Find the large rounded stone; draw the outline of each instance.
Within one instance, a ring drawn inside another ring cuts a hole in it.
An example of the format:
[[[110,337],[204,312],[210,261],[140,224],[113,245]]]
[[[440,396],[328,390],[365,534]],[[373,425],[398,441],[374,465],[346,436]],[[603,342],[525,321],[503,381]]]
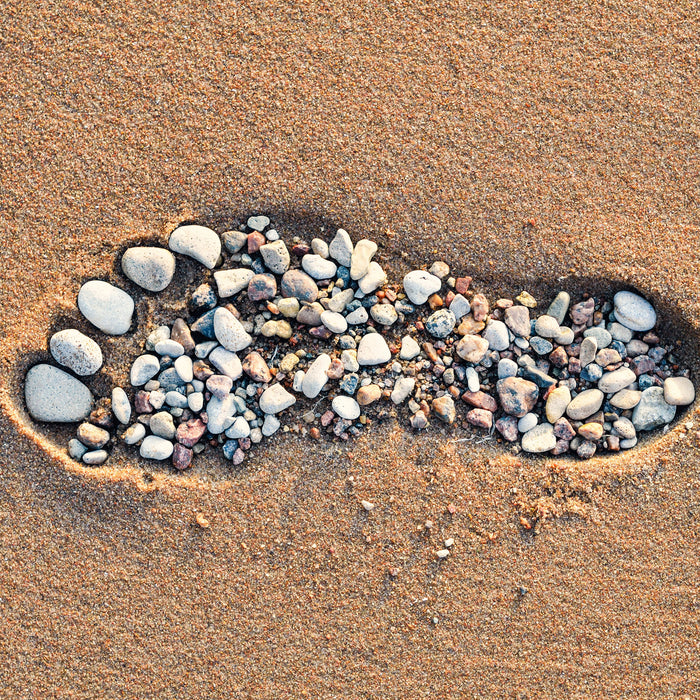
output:
[[[410,301],[414,304],[424,304],[431,295],[438,292],[441,288],[442,284],[441,280],[436,276],[424,270],[414,270],[405,275],[403,282],[404,289]]]
[[[276,414],[282,411],[296,403],[296,398],[290,393],[280,384],[274,384],[265,390],[261,396],[259,402],[260,409],[267,414]]]
[[[106,334],[113,335],[121,335],[127,332],[131,324],[134,308],[134,302],[130,295],[124,291],[106,282],[99,280],[91,280],[82,285],[78,295],[77,306],[86,319]]]
[[[675,405],[671,405],[666,402],[664,398],[664,390],[662,387],[654,386],[648,388],[642,392],[641,400],[634,410],[632,416],[632,422],[637,431],[648,431],[671,422],[675,416],[677,410]]]
[[[325,353],[321,353],[314,361],[308,369],[304,377],[302,388],[304,395],[308,398],[315,398],[321,391],[329,379],[327,372],[331,364],[331,357]]]
[[[534,427],[524,434],[523,434],[521,442],[523,450],[530,453],[542,453],[550,451],[555,448],[557,440],[552,424],[547,423],[543,423]]]
[[[173,443],[161,437],[153,435],[149,435],[142,441],[140,448],[140,456],[146,459],[163,460],[170,458],[172,455],[174,447]]]
[[[591,416],[599,410],[604,399],[604,393],[598,389],[590,389],[581,392],[573,399],[567,408],[566,414],[573,420],[583,420]]]
[[[148,291],[159,292],[165,289],[171,282],[175,273],[176,261],[172,253],[164,248],[140,246],[127,249],[123,255],[121,261],[122,269],[127,278]]]
[[[313,303],[318,297],[318,288],[314,280],[307,274],[301,270],[293,269],[284,273],[281,282],[281,292],[283,297],[294,297],[301,302]]]
[[[602,392],[607,394],[619,392],[635,382],[636,376],[634,372],[628,367],[621,367],[615,370],[604,374],[598,383],[598,387]]]
[[[185,225],[177,228],[171,233],[168,246],[172,251],[186,255],[196,260],[209,269],[214,268],[221,254],[221,242],[217,233],[211,229],[200,225]]]
[[[233,296],[243,290],[247,288],[250,281],[254,276],[254,272],[247,268],[238,268],[227,270],[221,270],[214,273],[214,279],[216,283],[219,297],[224,298]]]
[[[653,306],[646,300],[642,297],[634,293],[627,291],[619,291],[613,298],[615,318],[619,323],[633,331],[641,332],[651,330],[656,324],[657,316]]]
[[[669,377],[664,382],[664,399],[669,405],[682,406],[691,404],[695,399],[695,388],[692,382],[688,379],[684,377]]]
[[[25,381],[25,399],[28,411],[35,420],[50,422],[77,422],[86,418],[91,412],[93,405],[93,396],[89,389],[80,381],[61,369],[45,364],[40,364],[33,367],[28,371]]]
[[[360,416],[361,410],[360,406],[354,398],[347,396],[338,396],[333,399],[331,407],[334,412],[341,418],[348,420],[355,420]]]
[[[68,329],[55,333],[50,340],[50,351],[55,360],[60,364],[67,367],[80,376],[88,376],[97,372],[102,365],[103,357],[99,345],[92,339],[75,329]]]
[[[391,360],[391,352],[384,338],[378,333],[367,333],[360,341],[358,348],[357,361],[362,366],[370,366],[384,364]]]

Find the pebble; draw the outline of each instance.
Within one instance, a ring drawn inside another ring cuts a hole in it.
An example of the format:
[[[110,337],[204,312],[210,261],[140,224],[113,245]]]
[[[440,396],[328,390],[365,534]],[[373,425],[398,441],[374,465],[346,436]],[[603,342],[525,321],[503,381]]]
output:
[[[695,388],[692,382],[688,379],[684,377],[670,377],[665,379],[663,387],[664,399],[667,404],[675,406],[685,406],[691,404],[695,399]]]
[[[168,411],[161,411],[153,415],[149,423],[149,428],[152,433],[157,436],[171,441],[175,436],[176,432],[176,428],[174,424],[173,417]]]
[[[128,445],[132,445],[137,443],[145,437],[146,433],[146,429],[144,425],[140,423],[135,423],[124,432],[123,437],[124,442]]]
[[[103,364],[103,356],[99,345],[92,339],[75,329],[66,329],[56,333],[51,337],[49,345],[51,354],[57,362],[71,370],[79,376],[88,376],[96,373]]]
[[[98,449],[103,447],[110,439],[110,435],[108,431],[90,423],[81,423],[77,430],[77,437],[80,442],[87,447],[93,449]]]
[[[412,303],[418,305],[424,304],[431,295],[440,291],[442,284],[440,278],[424,270],[415,270],[408,273],[403,279],[403,286],[407,296]]]
[[[450,425],[454,423],[456,419],[456,410],[454,401],[450,396],[446,395],[437,398],[432,401],[431,407],[436,416],[443,422]]]
[[[664,399],[664,387],[653,386],[643,390],[639,404],[634,409],[631,419],[637,431],[648,431],[671,422],[675,416],[677,410],[675,405],[668,404]]]
[[[350,268],[352,261],[352,255],[354,247],[351,239],[348,233],[342,229],[338,229],[336,234],[330,243],[328,248],[330,257],[336,260],[339,265]]]
[[[122,424],[127,425],[130,419],[132,410],[128,396],[122,387],[114,387],[111,396],[112,401],[111,405],[112,411],[116,419]]]
[[[368,313],[366,308],[361,306],[350,313],[345,317],[349,325],[359,325],[367,322],[369,317]]]
[[[140,453],[141,457],[146,459],[163,460],[168,459],[172,456],[174,447],[173,443],[163,438],[153,435],[146,436],[140,446]]]
[[[85,454],[89,451],[87,447],[81,443],[78,439],[74,438],[69,441],[68,446],[68,453],[70,457],[79,462]]]
[[[397,405],[403,403],[414,391],[416,382],[413,377],[401,377],[396,381],[390,397],[392,402]]]
[[[505,413],[515,416],[519,418],[524,416],[533,409],[539,396],[539,389],[536,384],[520,377],[509,377],[499,380],[496,384],[496,388],[501,405]]]
[[[276,433],[281,426],[281,422],[275,415],[271,414],[266,414],[261,430],[263,436],[270,437]]]
[[[258,352],[250,352],[244,359],[242,363],[242,368],[244,372],[256,382],[261,383],[269,383],[273,377],[268,365],[263,356]]]
[[[318,287],[312,278],[303,271],[294,269],[284,273],[280,285],[282,296],[287,297],[294,297],[300,302],[313,303],[318,297]]]
[[[559,325],[563,324],[570,304],[570,295],[564,291],[560,291],[556,296],[547,309],[547,314],[555,319]]]
[[[630,342],[633,338],[633,331],[617,322],[609,323],[608,329],[613,339],[625,343]],[[646,347],[643,351],[646,352]]]
[[[604,393],[598,389],[589,389],[583,391],[573,398],[569,404],[566,411],[567,416],[574,420],[583,420],[590,417],[599,410],[604,400]]]
[[[200,440],[207,430],[207,426],[199,417],[180,424],[177,428],[176,437],[178,443],[190,448],[195,446]]]
[[[480,293],[474,295],[471,302],[473,319],[478,323],[484,321],[489,312],[490,307],[488,301],[484,295]]]
[[[571,401],[571,394],[570,389],[566,386],[559,386],[551,391],[547,399],[545,407],[545,412],[547,420],[552,424],[564,416],[567,408]]]
[[[489,341],[481,336],[468,334],[463,336],[458,343],[456,349],[457,355],[467,362],[477,364],[485,357],[489,349]]]
[[[461,320],[465,316],[471,312],[471,306],[469,300],[461,294],[457,294],[449,304],[449,309],[454,315],[457,321]]]
[[[145,354],[136,358],[130,370],[130,381],[132,386],[141,386],[160,372],[160,360],[155,355]]]
[[[486,328],[483,333],[483,337],[488,341],[490,349],[498,351],[506,351],[510,344],[509,332],[506,324],[501,321],[491,319],[487,324]]]
[[[222,237],[224,245],[229,252],[235,254],[239,252],[247,243],[248,237],[246,233],[239,231],[227,231],[222,234]]]
[[[154,349],[157,354],[163,356],[167,356],[173,358],[177,358],[184,354],[185,350],[182,344],[174,340],[169,339],[165,339],[157,342]]]
[[[360,366],[370,366],[388,363],[391,359],[391,352],[383,336],[378,333],[367,333],[360,341],[357,353],[357,360]]]
[[[266,216],[260,215],[249,217],[247,221],[247,226],[255,231],[262,232],[270,223],[270,219]]]
[[[371,261],[369,267],[368,272],[358,282],[359,289],[364,294],[370,294],[387,282],[387,276],[382,267],[377,262]]]
[[[248,285],[247,294],[250,300],[255,302],[274,299],[277,292],[277,284],[276,279],[273,275],[266,273],[253,275]]]
[[[515,335],[526,338],[530,336],[531,331],[530,314],[528,307],[517,305],[506,309],[504,313],[505,323]]]
[[[225,435],[229,438],[234,439],[240,439],[249,437],[251,430],[250,425],[246,419],[242,416],[238,416],[234,421],[230,428],[225,431]]]
[[[226,308],[220,307],[216,309],[214,317],[214,331],[216,338],[223,347],[232,352],[237,352],[242,350],[249,346],[252,342],[252,338],[246,331],[238,319]]]
[[[572,329],[568,327],[560,327],[560,331],[559,335],[555,338],[555,342],[561,345],[569,345],[573,343],[575,335]]]
[[[628,389],[624,389],[611,396],[610,403],[613,407],[625,410],[629,410],[635,407],[641,399],[641,391]]]
[[[597,339],[594,337],[585,337],[581,344],[579,354],[579,359],[582,367],[585,367],[594,361],[598,350]]]
[[[514,360],[507,358],[502,358],[498,364],[497,373],[498,379],[502,379],[516,376],[518,371],[518,365]],[[473,368],[469,368],[473,370]]]
[[[467,367],[465,370],[465,377],[467,382],[467,386],[469,391],[474,393],[480,391],[480,382],[479,375],[473,367]],[[516,368],[517,371],[517,365]]]
[[[597,349],[607,348],[612,342],[612,336],[605,328],[599,327],[592,327],[584,331],[584,338],[595,338],[597,345]]]
[[[334,412],[343,419],[352,420],[359,418],[361,411],[360,406],[356,400],[349,396],[338,396],[333,399],[331,406]]]
[[[232,394],[228,394],[221,398],[216,396],[212,396],[207,403],[206,410],[208,420],[207,425],[207,430],[214,435],[221,434],[230,426],[237,411],[235,396]]]
[[[650,330],[656,326],[657,316],[653,306],[646,300],[642,297],[634,293],[627,291],[621,291],[614,295],[613,301],[615,317],[616,321],[633,331],[642,332]]]
[[[368,384],[370,385],[363,386],[357,391],[357,395],[356,397],[359,405],[364,406],[369,405],[380,399],[382,395],[382,388],[375,384]]]
[[[260,397],[259,404],[260,408],[264,413],[271,414],[275,414],[282,411],[296,403],[296,398],[291,394],[280,384],[274,384],[267,388]]]
[[[101,449],[87,452],[82,456],[82,460],[85,464],[93,466],[101,465],[108,459],[109,455],[107,451]]]
[[[620,368],[604,374],[598,383],[598,389],[604,393],[609,394],[616,393],[626,388],[636,381],[636,376],[634,372],[627,367],[620,367]]]
[[[361,239],[355,246],[351,256],[350,275],[353,280],[359,280],[367,274],[369,270],[371,260],[378,248],[376,243],[367,239]]]
[[[192,393],[187,396],[187,404],[191,411],[195,413],[199,413],[203,409],[204,401],[204,396],[201,391],[197,391]]]
[[[79,380],[62,370],[47,364],[37,364],[28,371],[25,380],[25,399],[28,411],[35,420],[49,422],[77,422],[86,418],[91,412],[93,405],[93,396],[89,389]]]
[[[237,269],[221,270],[214,273],[214,278],[217,288],[219,297],[224,298],[230,297],[235,295],[247,288],[255,273],[251,270],[247,268],[235,268]]]
[[[324,326],[329,329],[332,333],[339,334],[344,333],[348,327],[348,321],[339,313],[327,310],[320,314],[320,319]]]
[[[626,439],[631,439],[636,438],[636,429],[633,423],[628,418],[622,417],[617,420],[618,421],[613,422],[612,427],[621,438]]]
[[[554,449],[556,445],[557,439],[552,425],[548,423],[543,423],[534,427],[523,435],[521,441],[523,450],[530,453],[541,453],[548,452]]]
[[[554,347],[552,343],[548,340],[539,336],[532,336],[529,342],[532,349],[539,355],[547,355],[552,352]]]
[[[173,251],[191,257],[209,269],[213,269],[218,261],[221,254],[221,242],[217,233],[211,229],[200,225],[185,225],[177,228],[170,235],[168,246]]]
[[[100,330],[109,335],[123,335],[129,330],[134,310],[134,302],[130,295],[124,291],[106,282],[99,280],[90,280],[82,285],[78,295],[77,304],[83,316]]]
[[[555,338],[559,335],[560,329],[559,324],[555,318],[545,314],[536,319],[535,326],[535,331],[540,337],[547,338]]]
[[[177,443],[173,448],[172,460],[174,468],[180,471],[187,469],[191,466],[193,457],[193,451],[181,444]]]
[[[453,330],[456,324],[456,319],[454,314],[448,309],[440,308],[428,317],[425,322],[425,327],[428,333],[432,336],[440,339],[448,337]]]
[[[209,362],[220,372],[235,381],[241,376],[243,371],[241,362],[236,353],[221,347],[217,347],[211,351],[208,357]]]
[[[328,381],[327,371],[331,365],[331,357],[325,353],[321,353],[310,366],[305,374],[302,386],[302,391],[307,398],[316,398]]]
[[[414,338],[408,335],[407,335],[402,338],[400,351],[399,355],[400,359],[407,360],[415,359],[420,353],[420,346]]]
[[[172,281],[175,271],[176,263],[175,258],[171,252],[164,248],[140,246],[128,248],[123,255],[121,261],[122,270],[127,278],[148,291],[159,292],[165,289]]]
[[[282,275],[289,269],[290,263],[290,255],[286,245],[283,240],[277,240],[261,246],[260,252],[267,268],[272,272],[276,274]]]
[[[316,280],[320,280],[331,279],[335,277],[337,270],[337,265],[332,261],[315,254],[308,254],[303,256],[301,263],[304,271],[312,278]]]
[[[519,419],[517,426],[519,432],[524,433],[528,432],[536,426],[539,422],[538,416],[533,413],[527,413],[526,415]]]

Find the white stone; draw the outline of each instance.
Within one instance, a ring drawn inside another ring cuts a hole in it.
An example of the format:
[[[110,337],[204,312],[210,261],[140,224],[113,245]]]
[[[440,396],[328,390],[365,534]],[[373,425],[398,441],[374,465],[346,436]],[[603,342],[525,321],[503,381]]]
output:
[[[93,403],[92,393],[83,383],[63,370],[47,364],[40,364],[33,367],[28,371],[25,381],[25,399],[29,413],[36,420],[50,422],[78,422],[87,417],[92,409]]]
[[[603,402],[604,398],[603,392],[598,389],[589,389],[581,392],[568,404],[566,411],[567,416],[574,420],[584,420],[591,416],[599,410]]]
[[[148,291],[159,292],[165,289],[172,281],[175,271],[176,263],[175,258],[171,252],[165,248],[140,246],[128,248],[123,255],[121,261],[122,269],[127,278]]]
[[[533,413],[528,413],[518,420],[518,428],[519,432],[524,433],[528,432],[535,427],[538,423],[538,416]]]
[[[168,440],[172,440],[175,437],[176,431],[172,415],[167,411],[162,411],[152,415],[149,424],[149,428],[152,433],[157,436]]]
[[[179,342],[169,339],[161,340],[156,344],[154,349],[157,354],[163,356],[167,356],[173,358],[177,358],[184,354],[184,347]]]
[[[598,389],[604,393],[609,394],[616,393],[628,387],[636,381],[636,374],[628,367],[624,366],[610,372],[604,373],[598,383]]]
[[[187,402],[188,406],[193,413],[198,413],[202,410],[204,403],[204,396],[201,391],[197,391],[192,393],[187,396]]]
[[[92,339],[75,329],[67,329],[55,333],[50,339],[50,351],[55,360],[60,364],[67,367],[80,376],[88,376],[97,372],[103,364],[103,357],[99,345]]]
[[[144,438],[146,434],[146,429],[144,425],[140,423],[134,423],[124,432],[123,439],[127,445],[134,445]]]
[[[272,272],[276,274],[282,274],[289,269],[290,261],[290,255],[286,245],[283,240],[278,240],[261,246],[260,252],[267,268]]]
[[[251,431],[250,426],[246,419],[242,416],[237,416],[230,428],[225,431],[225,435],[229,438],[234,439],[240,439],[249,437]]]
[[[291,394],[280,384],[273,384],[264,391],[259,400],[260,409],[265,413],[270,414],[276,414],[282,411],[296,403],[296,398]]]
[[[670,377],[664,380],[664,399],[668,405],[683,406],[691,404],[695,399],[695,388],[692,382],[688,379],[684,377]]]
[[[555,318],[549,315],[545,314],[536,319],[535,326],[535,330],[536,334],[543,338],[556,338],[560,332],[560,328],[559,324]]]
[[[467,367],[465,371],[465,375],[467,382],[467,387],[470,392],[476,392],[480,390],[480,379],[478,374],[474,367]],[[499,379],[502,378],[499,373]],[[516,376],[514,374],[507,376]],[[516,366],[516,374],[517,372],[517,364]],[[499,367],[500,370],[500,364]]]
[[[344,229],[339,229],[329,245],[329,255],[341,265],[348,268],[351,266],[352,256],[354,246],[348,233]]]
[[[227,350],[219,346],[210,352],[208,359],[211,364],[224,375],[229,377],[234,381],[243,375],[242,364],[236,353]]]
[[[104,463],[108,459],[109,455],[107,451],[103,449],[98,450],[93,450],[85,453],[82,457],[83,463],[93,466],[100,465]]]
[[[350,372],[357,372],[359,369],[359,364],[357,361],[357,354],[356,350],[352,349],[346,349],[341,352],[341,361],[343,364],[345,371]]]
[[[145,354],[136,358],[130,370],[130,381],[132,386],[142,386],[157,374],[160,370],[160,361],[155,355]]]
[[[359,280],[365,276],[369,270],[370,262],[377,250],[377,244],[369,239],[361,239],[355,246],[351,257],[350,272],[352,280]]]
[[[338,396],[333,399],[331,406],[333,411],[341,418],[349,420],[354,420],[359,418],[361,411],[360,407],[356,400],[348,396]]]
[[[174,446],[172,442],[163,438],[153,435],[148,435],[143,441],[140,447],[140,453],[141,457],[146,459],[163,460],[170,458],[174,450]]]
[[[403,282],[403,286],[407,296],[412,303],[417,305],[424,304],[431,295],[438,292],[441,288],[442,284],[441,280],[436,276],[424,270],[414,270],[405,275]]]
[[[318,280],[331,279],[335,277],[337,270],[337,265],[330,260],[325,259],[318,255],[312,254],[307,254],[302,257],[301,265],[303,270],[313,279]]]
[[[337,287],[334,288],[332,296],[328,303],[328,309],[339,313],[345,310],[346,306],[354,299],[354,290],[350,288],[340,291]]]
[[[131,324],[134,308],[134,302],[130,295],[124,291],[106,282],[99,280],[91,280],[82,285],[78,295],[77,306],[86,319],[106,334],[113,335],[121,335],[127,332]]]
[[[328,310],[321,313],[321,321],[326,328],[335,334],[343,333],[348,329],[348,321],[339,313]]]
[[[185,355],[177,358],[173,363],[177,373],[184,382],[188,383],[192,381],[193,377],[193,363],[191,358]]]
[[[369,265],[368,272],[359,280],[358,285],[361,292],[366,295],[372,293],[381,286],[387,282],[387,276],[382,267],[376,261],[371,261]]]
[[[305,375],[302,390],[304,394],[307,398],[316,398],[328,381],[327,371],[330,367],[332,359],[327,353],[321,353],[314,361],[308,369]]]
[[[421,351],[419,344],[413,337],[407,335],[402,338],[401,348],[399,355],[400,359],[406,360],[410,360],[418,356]]]
[[[214,279],[216,283],[219,297],[224,298],[233,296],[243,290],[247,288],[250,281],[255,274],[251,269],[245,268],[236,268],[238,269],[221,270],[214,273]]]
[[[391,359],[391,352],[384,338],[378,333],[368,333],[361,338],[357,351],[358,355],[358,363],[362,366],[370,366],[388,363]]]
[[[490,349],[498,351],[504,351],[508,349],[510,342],[508,328],[504,322],[490,319],[483,333],[483,337],[488,341]]]
[[[171,233],[168,246],[173,251],[191,257],[209,269],[213,269],[218,261],[221,254],[221,241],[217,233],[209,228],[198,225],[185,225],[177,228]]]
[[[555,448],[557,440],[553,430],[553,426],[548,423],[541,423],[522,435],[521,444],[524,451],[532,453],[540,453],[547,452]]]
[[[214,332],[217,339],[224,348],[232,352],[237,352],[242,350],[249,346],[252,342],[252,338],[246,331],[238,319],[226,308],[220,307],[216,309],[214,316]]]
[[[112,391],[112,402],[111,406],[113,414],[120,423],[126,425],[130,420],[132,409],[128,396],[122,387],[114,387]]]
[[[325,259],[329,258],[329,247],[327,243],[322,239],[318,238],[313,238],[311,242],[311,248],[313,253]]]
[[[646,300],[637,294],[627,291],[620,291],[613,297],[615,318],[619,323],[633,331],[641,332],[651,330],[656,324],[657,316],[653,306]]]
[[[258,215],[249,217],[247,221],[247,226],[252,229],[256,231],[261,232],[270,224],[270,219],[266,216],[262,215]]]
[[[345,317],[349,325],[360,325],[366,323],[369,317],[366,307],[360,306]]]
[[[571,401],[571,395],[569,387],[565,386],[560,386],[553,389],[547,397],[545,408],[545,413],[548,421],[553,424],[558,420],[564,416],[567,408]]]
[[[220,434],[231,425],[233,417],[236,415],[237,409],[234,394],[228,394],[222,398],[212,396],[208,402],[206,408],[207,418],[208,416],[207,428],[209,432],[215,435]]]
[[[172,390],[167,392],[165,398],[165,402],[168,406],[178,408],[184,408],[188,407],[188,397],[176,390]]]
[[[280,420],[276,416],[272,414],[267,414],[264,419],[263,424],[261,429],[263,436],[268,437],[272,436],[278,431],[281,426]]]
[[[400,377],[395,384],[390,397],[393,403],[397,405],[402,403],[404,401],[413,393],[415,386],[415,378],[411,377]]]

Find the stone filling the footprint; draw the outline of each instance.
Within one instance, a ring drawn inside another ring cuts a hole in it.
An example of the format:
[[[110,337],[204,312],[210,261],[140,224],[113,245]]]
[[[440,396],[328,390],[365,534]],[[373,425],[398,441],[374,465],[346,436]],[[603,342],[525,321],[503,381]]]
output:
[[[452,277],[445,261],[405,274],[402,285],[392,285],[375,257],[377,244],[365,238],[356,243],[340,228],[329,243],[316,237],[309,244],[294,238],[289,247],[265,216],[253,216],[241,230],[218,233],[204,226],[185,224],[171,232],[168,248],[134,246],[125,251],[120,264],[126,277],[148,291],[159,292],[171,283],[177,266],[173,252],[190,257],[212,271],[182,302],[194,315],[155,328],[143,325],[134,330],[143,339],[143,351],[131,364],[129,385],[115,388],[95,404],[90,388],[67,371],[44,363],[29,369],[25,384],[26,406],[34,420],[52,422],[81,422],[68,450],[72,457],[92,466],[104,463],[115,438],[137,448],[142,459],[171,460],[175,469],[188,469],[195,455],[216,444],[234,464],[240,464],[252,446],[280,430],[320,437],[321,430],[345,441],[367,425],[400,412],[414,430],[424,429],[434,419],[447,426],[459,422],[529,453],[576,454],[581,458],[635,447],[639,433],[669,425],[680,408],[695,401],[695,388],[686,370],[680,370],[671,345],[665,345],[654,331],[658,314],[650,303],[635,292],[622,290],[610,301],[589,296],[572,305],[569,293],[560,291],[543,314],[535,311],[538,303],[528,292],[490,304],[484,294],[471,292],[471,277]],[[124,335],[132,325],[134,302],[127,292],[104,281],[90,280],[81,287],[77,307],[96,328],[110,335]],[[98,342],[73,328],[53,335],[49,346],[55,361],[81,377],[90,377],[102,367],[103,357]],[[281,417],[294,406],[295,416]]]

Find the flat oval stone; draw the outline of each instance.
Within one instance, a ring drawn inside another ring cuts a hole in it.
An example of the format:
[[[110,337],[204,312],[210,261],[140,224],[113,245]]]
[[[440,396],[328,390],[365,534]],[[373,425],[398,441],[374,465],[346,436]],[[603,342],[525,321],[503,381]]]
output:
[[[130,419],[132,410],[129,399],[123,388],[119,387],[114,387],[112,391],[112,411],[116,419],[122,424],[127,425]]]
[[[335,277],[337,270],[337,266],[333,261],[325,259],[318,255],[314,254],[308,254],[303,256],[301,263],[304,271],[311,277],[318,280],[331,279]]]
[[[55,333],[50,340],[50,351],[55,360],[60,364],[67,367],[80,376],[88,376],[97,372],[103,364],[103,357],[99,345],[92,339],[75,329],[68,329]]]
[[[677,410],[675,405],[671,405],[666,402],[664,398],[664,390],[662,387],[652,386],[643,391],[639,404],[634,409],[631,420],[638,431],[648,431],[671,422],[675,416]]]
[[[283,297],[294,297],[301,302],[313,303],[318,297],[318,288],[314,280],[307,274],[301,270],[293,269],[284,273],[281,282],[281,292]]]
[[[302,388],[304,395],[308,398],[315,398],[321,391],[329,379],[326,373],[331,364],[331,357],[325,353],[321,353],[314,361],[308,369],[304,377]]]
[[[360,415],[361,409],[356,400],[348,396],[338,396],[333,399],[331,406],[333,411],[340,417],[347,420],[356,420]]]
[[[162,460],[169,459],[172,455],[174,447],[173,443],[163,438],[153,435],[149,435],[142,441],[140,448],[140,453],[141,457],[147,459]]]
[[[139,246],[128,248],[124,253],[121,260],[122,269],[127,278],[148,291],[159,292],[165,289],[171,282],[175,273],[176,261],[172,253],[166,249],[158,247]]]
[[[266,389],[260,397],[259,404],[261,410],[267,414],[276,414],[282,411],[296,403],[296,398],[290,393],[280,384],[274,384]]]
[[[320,318],[324,326],[332,332],[336,334],[344,333],[348,327],[348,321],[339,313],[328,310],[321,313]]]
[[[403,282],[404,289],[410,301],[414,304],[424,304],[431,295],[438,292],[441,288],[442,284],[441,280],[436,276],[424,270],[414,270],[405,275]]]
[[[195,259],[209,269],[213,269],[218,261],[221,254],[221,241],[217,233],[210,228],[198,225],[185,225],[177,228],[171,233],[168,245],[171,250]]]
[[[623,389],[612,396],[609,403],[614,407],[624,410],[629,410],[635,407],[641,399],[641,391],[627,389]]]
[[[621,367],[613,371],[605,373],[598,382],[598,389],[604,393],[608,394],[612,393],[616,393],[627,387],[636,381],[636,374],[628,367]]]
[[[184,354],[185,350],[181,343],[169,338],[167,339],[161,340],[155,345],[154,349],[157,354],[163,356],[167,356],[171,358],[178,358]]]
[[[650,330],[656,325],[657,317],[654,307],[646,300],[642,297],[634,293],[627,291],[621,291],[615,294],[613,301],[615,317],[618,322],[631,330],[640,332]]]
[[[384,338],[378,333],[368,333],[362,337],[358,346],[357,359],[358,363],[362,366],[370,366],[388,363],[391,359],[391,352]]]
[[[664,399],[669,405],[680,406],[690,405],[695,399],[695,388],[692,382],[688,379],[684,377],[670,377],[664,380]]]
[[[121,335],[127,332],[131,324],[134,308],[134,302],[130,295],[124,291],[104,281],[98,280],[90,280],[82,285],[78,295],[77,304],[79,309],[86,319],[106,334],[113,335]]]
[[[220,307],[216,309],[214,316],[214,331],[216,338],[223,347],[232,352],[237,352],[242,350],[249,346],[252,342],[252,338],[243,327],[239,320],[226,308]]]
[[[545,314],[538,318],[535,323],[535,332],[540,336],[544,338],[556,338],[560,331],[559,322],[552,316]]]
[[[552,425],[548,423],[543,423],[534,427],[522,436],[521,443],[523,450],[530,453],[542,453],[547,452],[555,448],[557,439]]]
[[[551,391],[547,399],[545,409],[547,420],[553,425],[556,421],[563,417],[571,400],[571,396],[570,389],[565,386],[560,386]]]
[[[547,315],[554,317],[559,325],[563,324],[570,304],[570,295],[565,291],[560,291],[547,309]]]
[[[566,412],[569,417],[574,420],[583,420],[589,417],[598,411],[603,403],[604,397],[603,392],[598,389],[590,389],[581,392],[572,400],[567,408]]]
[[[47,364],[40,364],[31,368],[28,372],[25,379],[25,399],[28,411],[35,420],[49,422],[77,422],[86,418],[91,412],[93,405],[93,397],[91,392],[83,383],[63,370]]]

